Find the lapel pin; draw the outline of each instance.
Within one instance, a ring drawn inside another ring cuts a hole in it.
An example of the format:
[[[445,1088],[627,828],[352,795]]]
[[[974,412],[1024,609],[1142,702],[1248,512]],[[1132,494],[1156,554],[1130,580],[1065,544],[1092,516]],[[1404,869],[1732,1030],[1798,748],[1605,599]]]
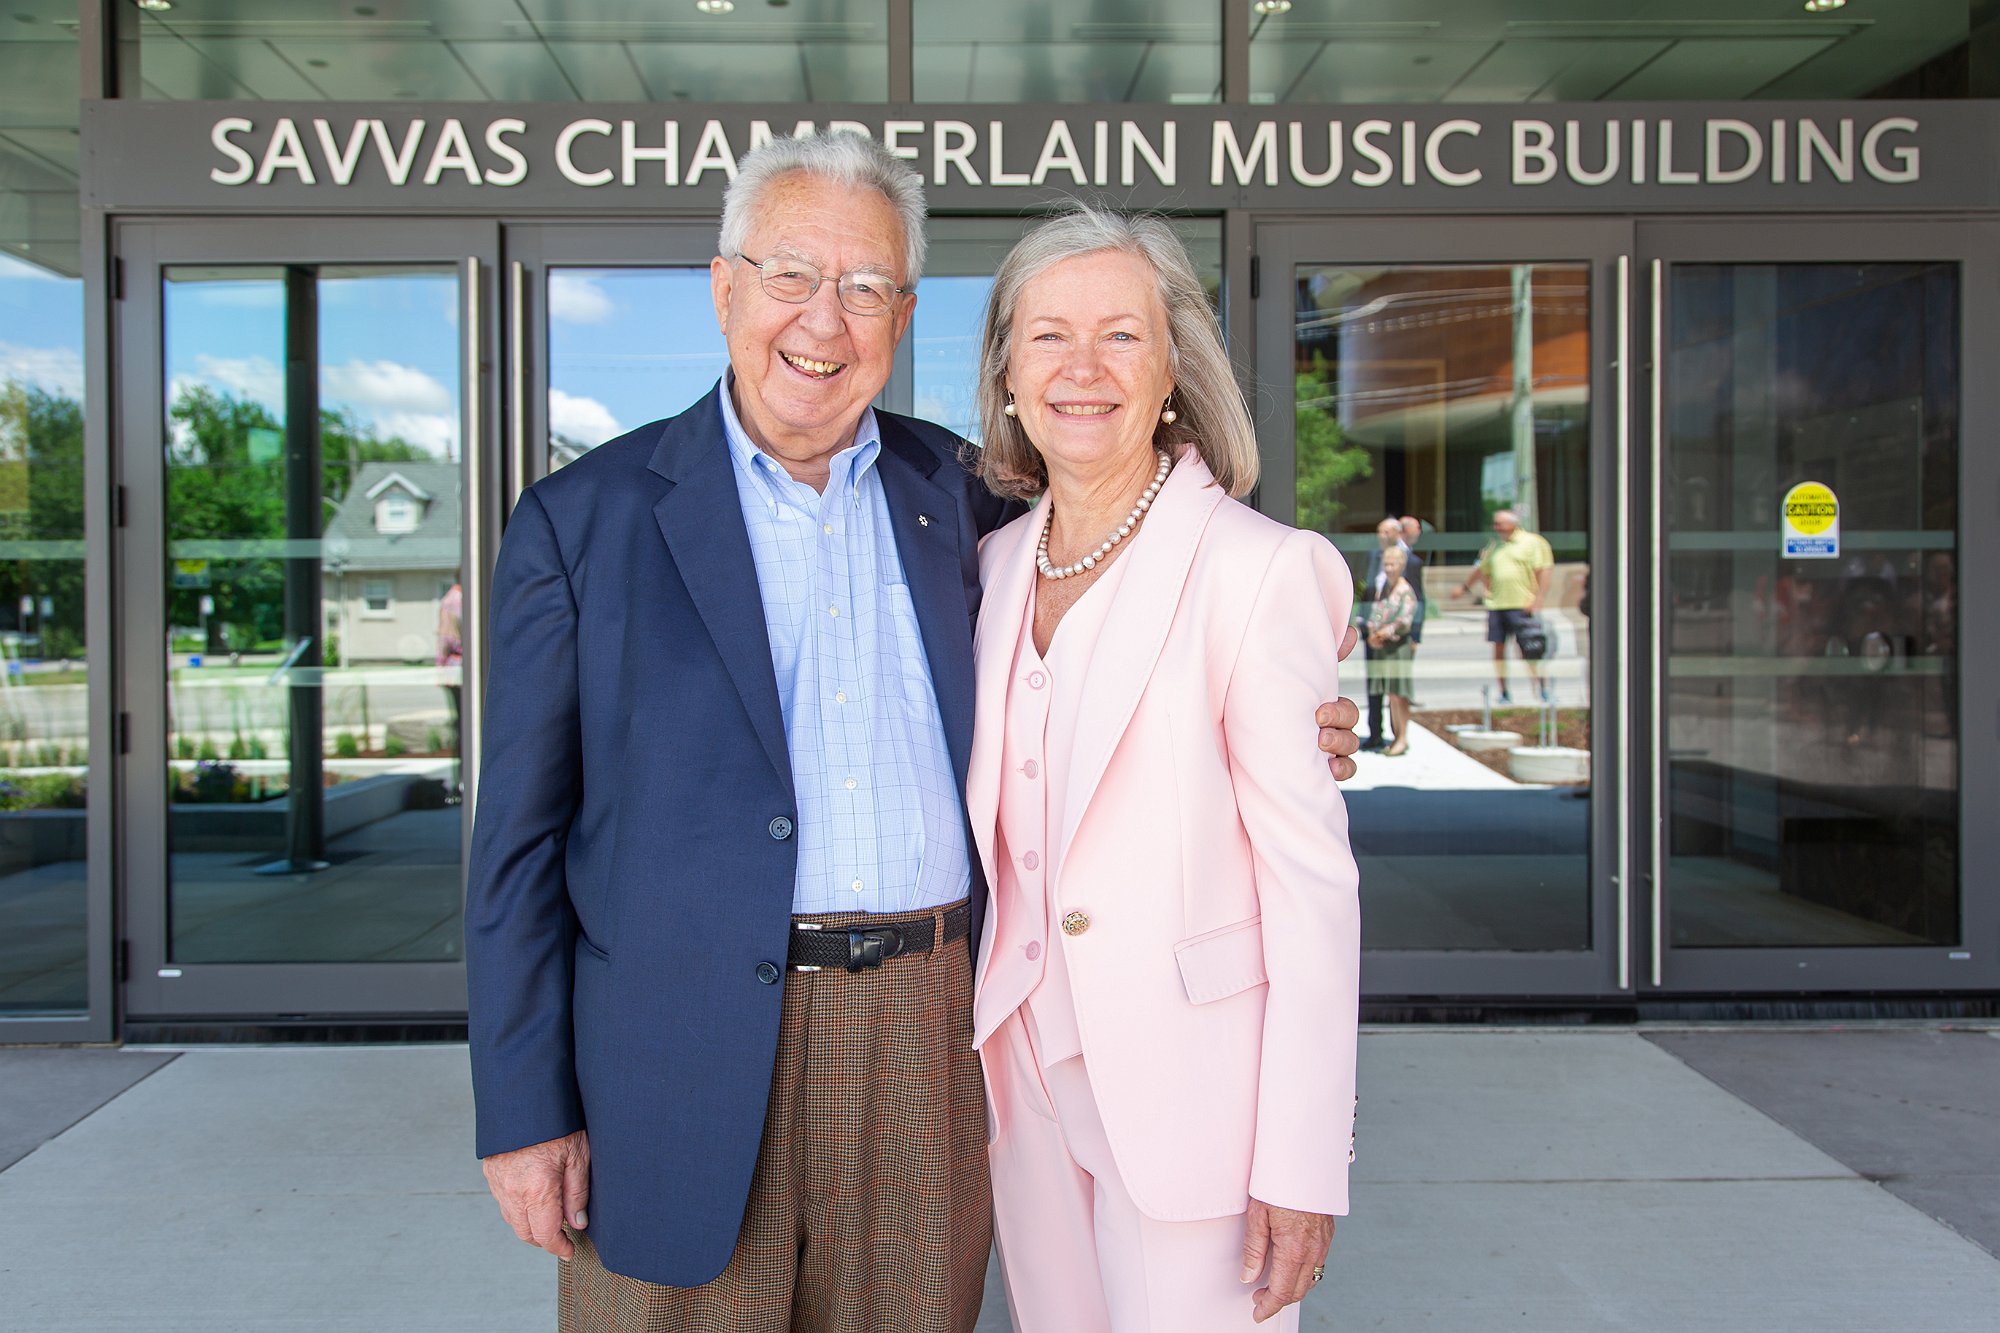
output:
[[[928,527],[931,522],[930,516],[923,514],[919,514],[918,519],[920,526]]]

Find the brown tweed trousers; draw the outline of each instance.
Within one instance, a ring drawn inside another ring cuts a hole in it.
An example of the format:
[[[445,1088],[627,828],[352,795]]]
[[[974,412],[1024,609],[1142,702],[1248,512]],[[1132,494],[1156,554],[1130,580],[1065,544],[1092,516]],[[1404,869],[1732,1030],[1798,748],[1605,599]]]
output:
[[[578,1253],[559,1268],[559,1327],[562,1333],[970,1333],[979,1313],[992,1230],[983,1084],[972,1041],[972,953],[977,942],[962,939],[926,955],[893,959],[875,970],[788,971],[768,1113],[739,1240],[730,1264],[714,1282],[691,1288],[662,1287],[605,1270],[585,1233],[573,1233]],[[914,919],[845,913],[799,917],[833,927]],[[931,915],[941,938],[944,908]]]

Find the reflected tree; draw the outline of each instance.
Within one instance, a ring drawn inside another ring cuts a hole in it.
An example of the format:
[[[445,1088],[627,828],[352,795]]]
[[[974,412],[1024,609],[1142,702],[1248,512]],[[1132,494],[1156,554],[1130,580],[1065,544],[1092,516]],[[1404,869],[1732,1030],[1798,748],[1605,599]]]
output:
[[[1337,399],[1330,386],[1331,377],[1323,354],[1314,353],[1310,370],[1298,372],[1295,382],[1295,429],[1297,468],[1297,522],[1301,528],[1327,533],[1336,531],[1338,518],[1347,508],[1339,497],[1345,487],[1372,475],[1372,462],[1365,447],[1348,444],[1338,414]]]

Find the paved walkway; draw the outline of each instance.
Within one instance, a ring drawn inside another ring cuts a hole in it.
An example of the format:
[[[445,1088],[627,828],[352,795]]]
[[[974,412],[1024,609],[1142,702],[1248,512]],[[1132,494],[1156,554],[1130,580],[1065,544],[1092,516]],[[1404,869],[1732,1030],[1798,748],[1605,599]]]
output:
[[[2000,1043],[1991,1032],[1886,1026],[1855,1030],[1374,1030],[1364,1037],[1355,1216],[1341,1225],[1327,1282],[1306,1304],[1308,1330],[1723,1331],[1995,1330],[2000,1319]],[[498,1223],[469,1152],[470,1102],[463,1047],[203,1048],[185,1052],[0,1050],[0,1330],[73,1331],[364,1330],[380,1333],[551,1329],[554,1261],[525,1249]],[[1008,1329],[998,1290],[991,1292],[979,1333]]]

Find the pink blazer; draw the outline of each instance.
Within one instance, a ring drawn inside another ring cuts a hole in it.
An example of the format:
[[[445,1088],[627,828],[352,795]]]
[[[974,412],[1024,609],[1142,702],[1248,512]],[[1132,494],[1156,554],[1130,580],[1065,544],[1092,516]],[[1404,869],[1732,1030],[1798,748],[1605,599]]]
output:
[[[1065,809],[1053,820],[1059,913],[1086,912],[1089,929],[1049,942],[1064,949],[1091,1083],[1125,1185],[1143,1213],[1164,1221],[1238,1215],[1250,1198],[1306,1211],[1345,1215],[1354,1100],[1359,958],[1357,879],[1343,801],[1317,746],[1314,707],[1338,695],[1337,648],[1351,611],[1352,583],[1342,558],[1322,536],[1285,527],[1226,497],[1193,450],[1178,463],[1149,511],[1088,669]],[[994,866],[1003,715],[1013,648],[1034,578],[1038,515],[1027,515],[991,535],[980,550],[984,597],[977,628],[977,723],[967,786],[967,806],[989,885],[998,883]],[[1029,952],[1012,940],[1040,937],[1025,905],[995,895],[988,909],[977,974],[980,993]],[[983,1042],[1008,1014],[975,1006],[976,1040]]]

